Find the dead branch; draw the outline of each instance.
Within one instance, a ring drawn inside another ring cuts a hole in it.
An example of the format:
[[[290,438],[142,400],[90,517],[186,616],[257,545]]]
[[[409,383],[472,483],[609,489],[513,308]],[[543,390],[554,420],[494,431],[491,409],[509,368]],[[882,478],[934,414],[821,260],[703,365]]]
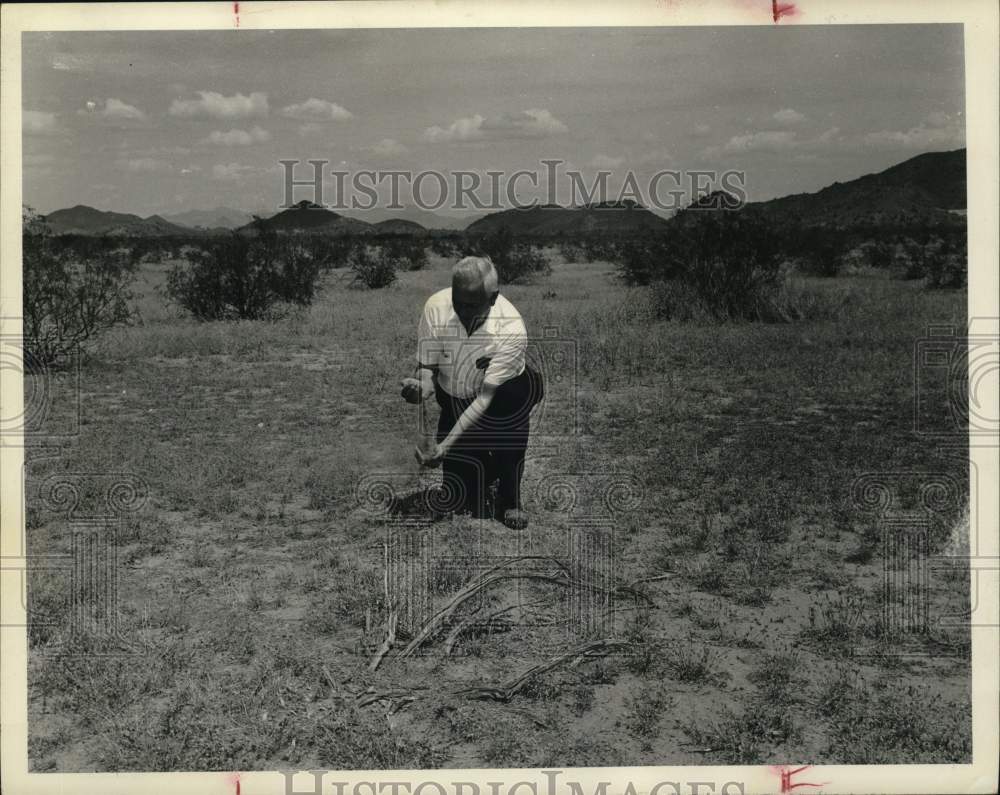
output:
[[[391,610],[387,618],[386,635],[384,641],[371,661],[368,668],[372,672],[376,671],[384,658],[387,655],[395,641],[397,621],[398,616],[396,610]]]
[[[437,633],[440,629],[463,604],[483,590],[500,581],[511,579],[537,579],[560,583],[560,575],[537,572],[504,572],[503,569],[525,560],[542,559],[555,563],[568,578],[568,572],[563,565],[554,559],[531,556],[521,556],[507,560],[488,570],[472,580],[432,617],[399,654],[398,658],[407,658],[427,639]]]
[[[626,648],[631,644],[625,641],[606,639],[587,643],[555,657],[546,662],[533,667],[511,682],[497,687],[478,687],[462,689],[454,693],[473,699],[489,699],[507,703],[534,678],[566,663],[576,664],[586,658],[605,656],[614,651]]]
[[[525,604],[517,603],[490,614],[481,621],[477,620],[478,611],[470,616],[464,621],[455,626],[446,639],[444,650],[446,656],[450,656],[455,644],[462,633],[466,630],[478,623],[483,623],[492,628],[492,622],[497,618],[508,612],[518,609],[523,609],[530,606],[543,603],[548,600],[540,599]]]
[[[613,589],[603,588],[591,583],[584,583],[571,577],[567,568],[556,559],[543,556],[521,556],[503,562],[492,568],[470,582],[433,616],[398,655],[399,659],[408,657],[428,639],[439,632],[441,628],[463,604],[482,591],[501,581],[522,579],[537,580],[565,587],[574,587],[593,590],[609,595],[614,594],[625,594],[637,599],[645,600],[650,605],[657,604],[649,596],[628,586],[619,586]],[[555,564],[560,570],[558,574],[532,571],[506,572],[502,570],[523,560],[545,560]]]

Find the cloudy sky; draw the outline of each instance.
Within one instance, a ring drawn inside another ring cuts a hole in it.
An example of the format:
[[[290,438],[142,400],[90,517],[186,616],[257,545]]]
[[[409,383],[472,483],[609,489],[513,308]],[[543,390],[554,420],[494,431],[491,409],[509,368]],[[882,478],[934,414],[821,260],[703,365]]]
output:
[[[142,215],[220,206],[263,211],[281,204],[283,185],[279,159],[324,159],[339,169],[538,170],[542,158],[560,158],[586,174],[611,169],[614,186],[628,169],[647,176],[659,169],[739,169],[745,171],[750,200],[808,191],[887,167],[921,152],[964,146],[964,92],[961,26],[922,26],[451,30],[133,32],[24,34],[23,45],[24,201],[44,213],[78,203]]]

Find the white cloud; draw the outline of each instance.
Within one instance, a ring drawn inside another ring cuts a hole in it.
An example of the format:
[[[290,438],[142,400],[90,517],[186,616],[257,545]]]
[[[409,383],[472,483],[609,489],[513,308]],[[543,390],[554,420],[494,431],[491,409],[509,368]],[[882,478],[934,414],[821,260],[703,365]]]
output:
[[[104,108],[100,111],[100,115],[105,118],[110,119],[142,120],[147,117],[140,109],[115,98],[108,98],[105,103]]]
[[[141,109],[116,98],[109,98],[105,100],[87,100],[83,108],[77,109],[77,115],[111,126],[126,127],[143,126],[149,121],[147,116]]]
[[[589,165],[593,168],[606,170],[616,168],[622,165],[625,159],[622,157],[613,157],[602,154],[598,154],[590,161]]]
[[[952,117],[948,114],[943,112],[933,112],[928,115],[925,121],[926,126],[936,128],[940,128],[947,127],[953,123]]]
[[[504,114],[494,119],[488,118],[483,122],[482,129],[487,133],[495,131],[509,137],[544,137],[566,133],[568,129],[565,124],[556,118],[547,109],[529,109],[519,113]]]
[[[965,146],[964,127],[959,119],[940,113],[933,113],[926,120],[915,126],[903,131],[890,131],[886,130],[871,132],[863,136],[863,142],[868,147],[882,149],[905,149],[909,150],[926,149],[951,149]]]
[[[692,134],[696,137],[705,137],[711,133],[711,127],[706,124],[697,124],[693,129]]]
[[[423,134],[423,140],[432,143],[445,143],[475,141],[487,138],[538,138],[561,134],[568,131],[566,125],[545,109],[534,108],[519,112],[488,118],[478,114],[468,117],[459,118],[446,127],[436,125],[426,129]]]
[[[174,117],[187,118],[237,119],[267,116],[269,110],[267,95],[261,92],[253,92],[247,96],[239,93],[232,96],[225,96],[217,92],[205,91],[198,91],[199,99],[174,99],[170,106],[168,113]]]
[[[56,131],[56,117],[54,113],[30,110],[24,110],[22,113],[22,127],[24,132],[32,134],[49,134]]]
[[[483,116],[477,114],[473,116],[460,118],[446,128],[437,125],[427,128],[423,135],[424,140],[431,143],[440,143],[477,140],[482,138],[482,125],[485,120]]]
[[[55,53],[52,57],[51,65],[54,70],[78,72],[88,70],[91,66],[92,62],[92,58],[69,53]]]
[[[376,156],[383,157],[391,157],[404,154],[409,151],[407,147],[394,139],[388,138],[384,138],[367,148],[367,151]]]
[[[205,139],[207,143],[228,146],[243,146],[266,142],[271,139],[271,133],[255,125],[251,130],[232,129],[227,131],[214,131]]]
[[[286,106],[281,111],[282,115],[288,118],[304,121],[333,121],[346,120],[352,118],[353,114],[339,104],[315,98],[309,98],[304,102]]]
[[[212,175],[215,179],[230,181],[238,181],[244,176],[255,171],[254,167],[233,163],[227,164],[217,164],[213,166]]]
[[[820,134],[816,139],[819,144],[831,144],[839,140],[840,136],[840,128],[836,127],[832,127]]]
[[[752,133],[731,137],[722,148],[727,152],[745,152],[756,151],[775,152],[783,150],[795,145],[795,133],[788,131],[759,131]]]
[[[799,124],[805,121],[806,116],[796,110],[789,108],[785,108],[779,110],[773,114],[773,120],[784,126],[790,126]]]

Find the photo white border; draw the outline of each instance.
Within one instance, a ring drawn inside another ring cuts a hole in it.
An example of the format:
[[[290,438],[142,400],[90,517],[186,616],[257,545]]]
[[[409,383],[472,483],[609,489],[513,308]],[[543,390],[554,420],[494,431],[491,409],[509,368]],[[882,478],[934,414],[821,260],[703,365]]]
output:
[[[984,319],[977,330],[997,336],[1000,208],[997,179],[1000,106],[997,4],[986,0],[798,0],[794,14],[772,21],[772,0],[657,0],[614,2],[457,2],[453,0],[400,0],[396,2],[239,2],[237,15],[233,3],[9,4],[2,6],[2,106],[0,110],[0,263],[0,335],[21,335],[21,35],[22,31],[217,29],[335,28],[421,27],[815,25],[820,24],[963,23],[965,32],[966,135],[968,156],[969,318]],[[27,773],[27,644],[19,567],[24,565],[24,448],[2,445],[0,461],[0,785],[9,793],[218,793],[248,795],[285,792],[285,778],[280,772],[144,773]],[[979,619],[992,625],[972,629],[973,764],[965,765],[823,766],[809,768],[808,780],[829,784],[796,792],[897,793],[996,792],[998,767],[998,680],[999,572],[982,571],[978,578]],[[639,794],[665,781],[693,782],[743,782],[747,793],[779,791],[777,772],[768,766],[702,766],[565,769],[561,781],[571,777],[591,793],[599,781],[610,781],[609,795],[622,791],[629,780]],[[976,489],[1000,481],[997,444],[986,446],[970,446],[970,458],[980,477],[972,485],[980,555],[998,559],[998,508],[996,487]],[[357,782],[417,781],[476,782],[487,792],[486,781],[536,781],[539,792],[548,794],[546,777],[538,770],[506,770],[329,772],[323,782]],[[3,368],[0,386],[0,417],[20,416],[24,385],[20,373]],[[976,392],[995,406],[1000,398],[995,376]],[[311,776],[297,776],[294,786],[311,792]]]

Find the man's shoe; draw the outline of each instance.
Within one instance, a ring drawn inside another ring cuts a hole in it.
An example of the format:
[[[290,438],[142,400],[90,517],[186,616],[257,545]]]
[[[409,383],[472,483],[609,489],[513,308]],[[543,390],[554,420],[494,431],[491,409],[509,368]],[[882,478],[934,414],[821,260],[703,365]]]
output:
[[[525,529],[529,523],[529,518],[527,512],[519,509],[509,509],[504,512],[503,524],[510,529]]]

